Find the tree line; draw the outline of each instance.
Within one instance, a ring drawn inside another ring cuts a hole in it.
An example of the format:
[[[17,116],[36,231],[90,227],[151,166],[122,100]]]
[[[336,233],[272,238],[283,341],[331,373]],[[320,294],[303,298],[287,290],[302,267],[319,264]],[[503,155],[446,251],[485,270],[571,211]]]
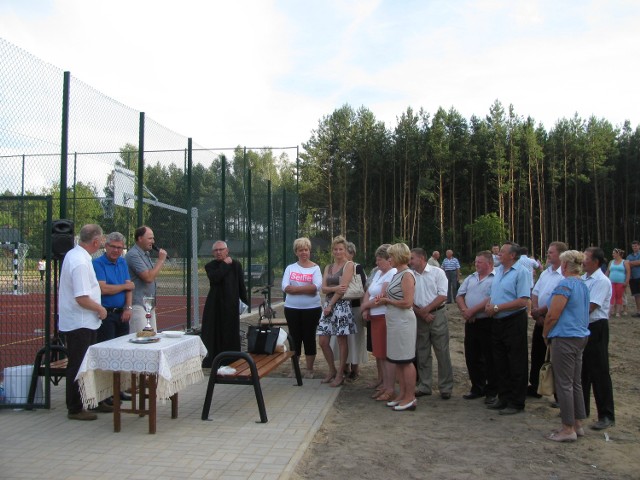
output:
[[[497,99],[483,118],[473,115],[468,121],[456,110],[439,108],[434,115],[409,108],[398,117],[396,128],[388,129],[366,106],[355,110],[347,104],[321,119],[301,153],[300,186],[301,218],[307,218],[307,224],[325,224],[327,237],[343,234],[361,248],[363,257],[368,259],[380,243],[399,240],[429,249],[452,249],[463,258],[471,260],[477,250],[490,247],[493,242],[514,240],[541,257],[549,241],[561,240],[578,249],[593,245],[625,248],[639,233],[640,175],[635,174],[640,158],[640,126],[633,130],[628,120],[618,128],[605,119],[572,117],[559,119],[548,132],[543,125],[517,114],[511,104],[506,110]]]
[[[322,239],[325,245],[338,233],[357,244],[359,261],[371,265],[373,252],[382,242],[401,241],[428,249],[453,249],[460,258],[471,261],[476,251],[511,238],[541,257],[549,241],[561,240],[578,249],[593,245],[627,248],[631,240],[640,237],[640,176],[635,172],[640,163],[640,127],[633,129],[628,121],[617,127],[605,119],[572,117],[559,119],[550,130],[495,100],[484,119],[474,115],[468,120],[453,108],[439,109],[433,114],[408,108],[398,117],[396,127],[389,128],[364,106],[356,110],[347,104],[320,119],[300,153],[299,164],[285,152],[277,156],[270,149],[245,151],[241,146],[227,153],[198,151],[188,183],[185,162],[146,162],[144,184],[164,203],[186,208],[188,195],[198,211],[198,239],[242,238],[246,231],[248,207],[252,209],[252,231],[256,238],[265,238],[270,216],[277,251],[297,234]],[[134,211],[108,204],[113,195],[113,177],[99,193],[94,185],[78,183],[68,190],[70,216],[78,223],[98,222],[108,231],[119,230],[131,239],[136,219]],[[188,240],[188,218],[145,204],[144,220],[161,236],[162,246],[182,257]],[[127,144],[121,147],[118,164],[137,172],[137,146]],[[3,225],[24,225],[25,203],[0,213]],[[59,182],[32,194],[53,194],[55,213],[59,204]],[[38,223],[29,232],[34,244],[41,244],[41,227]],[[271,182],[273,204],[267,213],[267,179]],[[252,178],[250,198],[248,184],[249,170]],[[299,211],[291,214],[299,200]]]

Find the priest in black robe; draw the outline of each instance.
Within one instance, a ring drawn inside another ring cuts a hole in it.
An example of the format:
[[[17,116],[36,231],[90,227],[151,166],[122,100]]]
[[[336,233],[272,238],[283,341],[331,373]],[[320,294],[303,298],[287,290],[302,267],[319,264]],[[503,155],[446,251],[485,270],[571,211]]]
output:
[[[239,313],[239,299],[248,304],[247,294],[242,266],[238,261],[231,258],[226,243],[222,241],[216,241],[212,248],[213,260],[204,266],[210,283],[210,289],[204,307],[201,334],[202,340],[208,351],[208,355],[203,362],[203,368],[211,368],[213,360],[218,353],[225,351],[240,351],[241,347]]]

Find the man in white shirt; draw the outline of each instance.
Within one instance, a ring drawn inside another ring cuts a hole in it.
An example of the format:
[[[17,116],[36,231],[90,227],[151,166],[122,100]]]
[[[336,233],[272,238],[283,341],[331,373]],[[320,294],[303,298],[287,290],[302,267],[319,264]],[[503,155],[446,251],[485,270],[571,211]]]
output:
[[[589,290],[590,304],[589,327],[590,333],[587,345],[583,352],[582,377],[582,386],[585,404],[585,412],[588,418],[590,411],[590,394],[592,385],[599,420],[590,427],[595,430],[602,430],[615,425],[615,417],[612,382],[610,374],[608,346],[609,340],[609,325],[608,321],[612,289],[610,279],[601,271],[601,266],[605,264],[604,253],[600,247],[590,247],[585,250],[584,255],[583,266],[585,273],[582,277]]]
[[[413,309],[416,315],[417,325],[416,351],[419,380],[415,395],[418,397],[432,394],[432,362],[431,349],[433,348],[438,364],[438,383],[441,399],[450,399],[453,387],[453,373],[449,348],[449,336],[448,323],[444,308],[447,298],[448,282],[445,272],[441,269],[428,265],[425,251],[420,248],[411,249],[410,267],[415,271],[416,283]]]
[[[98,416],[84,410],[78,385],[75,379],[79,370],[85,354],[91,344],[96,343],[98,329],[107,315],[107,311],[101,304],[101,292],[92,263],[91,255],[103,247],[104,240],[101,226],[89,223],[81,228],[78,244],[66,254],[62,265],[59,284],[59,329],[65,336],[68,353],[68,364],[66,370],[66,400],[69,420],[95,420]]]
[[[539,372],[545,360],[546,350],[546,345],[542,335],[545,317],[548,309],[547,304],[552,292],[563,277],[561,269],[560,254],[569,249],[564,242],[555,241],[550,243],[547,250],[546,263],[546,269],[544,270],[533,288],[531,300],[532,302],[531,315],[535,322],[531,343],[529,385],[527,389],[527,395],[533,397],[538,398],[542,397],[537,392],[539,381]]]

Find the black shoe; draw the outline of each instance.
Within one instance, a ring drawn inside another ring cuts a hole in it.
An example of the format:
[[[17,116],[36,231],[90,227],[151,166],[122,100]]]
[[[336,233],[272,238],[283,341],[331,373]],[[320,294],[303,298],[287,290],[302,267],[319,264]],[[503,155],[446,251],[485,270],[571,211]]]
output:
[[[112,405],[109,405],[104,402],[99,402],[98,406],[89,410],[92,412],[108,413],[112,413],[114,410]]]
[[[488,409],[497,410],[502,410],[507,408],[507,403],[502,401],[498,399],[497,399],[492,403],[488,404],[487,407]]]
[[[445,393],[441,393],[440,395],[443,400],[447,400],[451,398],[451,393],[447,392],[443,392]]]
[[[484,402],[487,405],[494,403],[497,399],[497,396],[495,395],[487,395]]]
[[[124,391],[121,391],[120,393],[120,397],[121,401],[131,401],[132,397],[131,394]]]
[[[551,408],[560,408],[559,402],[555,401],[550,404]]]
[[[68,418],[72,420],[88,421],[97,420],[97,415],[93,413],[91,413],[85,410],[82,410],[82,411],[74,413],[68,413]]]
[[[596,430],[603,430],[609,427],[615,426],[615,421],[607,417],[602,417],[604,418],[600,419],[590,427],[591,429]]]
[[[502,409],[499,411],[499,415],[513,415],[521,413],[525,410],[511,407],[507,407],[507,408]]]
[[[463,395],[463,399],[468,400],[472,400],[483,397],[484,395],[472,392],[468,392],[470,393]]]
[[[425,392],[418,390],[416,390],[415,393],[415,397],[430,396],[433,394],[430,392]]]
[[[537,391],[537,386],[529,385],[527,388],[527,396],[535,398],[542,398],[542,395],[538,394]]]

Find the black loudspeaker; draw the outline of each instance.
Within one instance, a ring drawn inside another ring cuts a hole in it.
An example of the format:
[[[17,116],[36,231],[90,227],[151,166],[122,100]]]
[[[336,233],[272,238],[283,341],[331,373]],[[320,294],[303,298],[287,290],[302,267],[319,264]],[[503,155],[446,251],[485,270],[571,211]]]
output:
[[[74,247],[74,225],[73,221],[63,219],[52,221],[52,236],[51,240],[52,248],[52,254],[54,259],[63,259],[66,253]]]

